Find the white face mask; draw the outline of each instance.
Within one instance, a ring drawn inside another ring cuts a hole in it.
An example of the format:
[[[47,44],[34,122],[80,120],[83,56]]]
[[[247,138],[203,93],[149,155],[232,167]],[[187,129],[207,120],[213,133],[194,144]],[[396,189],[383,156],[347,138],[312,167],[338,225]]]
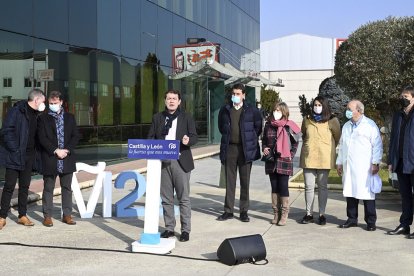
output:
[[[317,114],[321,114],[322,112],[322,106],[314,106],[314,113]]]
[[[280,120],[282,117],[282,113],[279,111],[274,111],[273,114],[274,119],[276,120]]]
[[[57,104],[49,104],[49,108],[51,111],[56,113],[60,110],[61,106],[59,103]]]
[[[41,103],[38,107],[38,111],[43,112],[44,111],[46,107],[44,103]]]

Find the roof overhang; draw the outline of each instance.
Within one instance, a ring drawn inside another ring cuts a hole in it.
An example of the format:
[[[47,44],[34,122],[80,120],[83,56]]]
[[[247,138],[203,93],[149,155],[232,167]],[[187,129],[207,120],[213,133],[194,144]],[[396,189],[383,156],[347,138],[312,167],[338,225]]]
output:
[[[237,69],[228,63],[226,63],[223,65],[217,62],[210,63],[200,63],[194,66],[190,69],[174,75],[170,76],[170,79],[178,79],[189,78],[193,80],[204,77],[208,76],[214,78],[219,78],[223,79],[226,86],[231,85],[235,83],[243,83],[249,86],[260,87],[263,85],[280,86],[282,85],[278,84],[271,81],[265,78],[260,75],[254,76],[249,75]]]

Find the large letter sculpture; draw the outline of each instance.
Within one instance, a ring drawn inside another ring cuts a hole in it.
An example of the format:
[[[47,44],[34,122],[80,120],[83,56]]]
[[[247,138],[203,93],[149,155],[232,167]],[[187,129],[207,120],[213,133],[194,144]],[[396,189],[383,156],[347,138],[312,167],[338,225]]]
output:
[[[128,207],[131,205],[144,195],[146,188],[146,183],[144,177],[140,174],[136,172],[132,171],[124,171],[119,174],[115,181],[115,189],[124,189],[127,180],[135,180],[135,186],[134,190],[117,202],[115,204],[115,217],[129,217],[136,216],[134,217],[144,216],[144,212],[145,208],[143,206],[137,207]]]
[[[103,211],[103,217],[112,217],[112,173],[110,172],[104,171],[106,166],[106,162],[98,162],[97,166],[91,166],[87,164],[83,163],[76,163],[76,167],[77,171],[73,174],[72,183],[71,185],[76,203],[80,214],[81,218],[90,218],[93,216],[98,200],[101,191],[102,189],[103,199],[102,205]],[[77,172],[83,171],[94,174],[97,174],[97,176],[94,183],[93,188],[86,206],[81,192],[77,178]]]

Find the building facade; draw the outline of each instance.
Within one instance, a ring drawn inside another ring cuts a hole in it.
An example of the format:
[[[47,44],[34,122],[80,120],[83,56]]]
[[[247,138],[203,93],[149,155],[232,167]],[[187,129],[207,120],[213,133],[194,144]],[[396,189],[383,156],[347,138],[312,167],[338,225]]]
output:
[[[261,43],[261,76],[277,82],[278,78],[283,79],[284,87],[277,88],[279,95],[289,106],[291,119],[300,124],[302,119],[299,108],[299,95],[305,95],[308,101],[317,96],[321,82],[325,79],[334,75],[334,67],[336,50],[344,39],[329,38],[306,35],[307,34],[295,34],[286,36],[267,41]]]
[[[3,2],[0,11],[0,78],[1,124],[8,109],[18,100],[25,100],[30,89],[37,87],[47,92],[58,89],[65,96],[65,109],[75,115],[80,130],[81,138],[78,150],[79,161],[88,163],[125,159],[127,139],[139,139],[146,138],[153,114],[164,109],[164,94],[167,89],[179,89],[182,94],[182,108],[194,115],[201,144],[218,143],[217,118],[218,110],[225,101],[225,90],[236,81],[249,82],[260,70],[259,0],[48,0],[16,0]],[[248,88],[248,98],[254,102],[256,88]]]

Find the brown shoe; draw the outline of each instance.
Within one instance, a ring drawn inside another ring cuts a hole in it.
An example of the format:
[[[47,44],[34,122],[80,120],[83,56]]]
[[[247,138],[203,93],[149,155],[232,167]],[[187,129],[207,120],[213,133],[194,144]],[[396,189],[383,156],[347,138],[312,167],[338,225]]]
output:
[[[27,216],[23,216],[19,218],[18,219],[17,223],[20,224],[24,225],[25,226],[34,226],[34,223],[30,221],[30,220]]]
[[[69,225],[75,225],[76,223],[72,218],[72,216],[70,215],[66,215],[68,216],[63,216],[62,222],[63,222]]]
[[[0,230],[3,229],[6,224],[6,219],[5,218],[1,218],[0,216]]]
[[[53,226],[53,222],[51,217],[45,217],[43,221],[43,225],[47,227],[51,227]]]

